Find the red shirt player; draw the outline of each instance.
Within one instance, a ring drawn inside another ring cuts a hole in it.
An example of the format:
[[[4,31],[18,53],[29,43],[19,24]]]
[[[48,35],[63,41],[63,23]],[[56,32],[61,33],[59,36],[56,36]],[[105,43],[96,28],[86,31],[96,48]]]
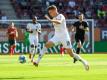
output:
[[[16,38],[18,37],[18,33],[16,27],[15,28],[14,23],[11,23],[11,24],[8,29],[7,32],[9,44],[10,55],[13,55],[14,54],[14,50],[16,46]]]

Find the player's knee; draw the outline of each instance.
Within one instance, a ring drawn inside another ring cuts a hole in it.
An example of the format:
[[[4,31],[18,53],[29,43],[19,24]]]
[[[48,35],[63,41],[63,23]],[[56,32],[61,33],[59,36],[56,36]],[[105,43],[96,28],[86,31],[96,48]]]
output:
[[[32,48],[36,47],[32,44],[31,47]]]
[[[40,54],[39,53],[39,57],[42,58],[44,56]]]
[[[51,48],[53,45],[53,43],[51,42],[49,42],[45,44],[46,49],[47,48]]]
[[[37,47],[38,46],[35,46],[35,50]]]
[[[67,53],[72,57],[73,57],[73,49],[72,51],[69,47],[69,49],[66,49]]]
[[[79,48],[83,47],[82,46],[80,42],[79,42],[77,46]]]
[[[47,48],[50,48],[51,45],[48,43],[44,46]]]
[[[79,45],[76,47],[80,48],[83,46]]]

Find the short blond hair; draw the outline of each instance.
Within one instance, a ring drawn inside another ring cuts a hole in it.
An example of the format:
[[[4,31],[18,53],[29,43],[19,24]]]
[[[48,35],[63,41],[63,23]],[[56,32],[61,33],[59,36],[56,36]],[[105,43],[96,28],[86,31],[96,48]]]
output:
[[[47,10],[50,11],[48,10],[53,10],[58,8],[54,5],[50,5],[52,6],[49,6]]]

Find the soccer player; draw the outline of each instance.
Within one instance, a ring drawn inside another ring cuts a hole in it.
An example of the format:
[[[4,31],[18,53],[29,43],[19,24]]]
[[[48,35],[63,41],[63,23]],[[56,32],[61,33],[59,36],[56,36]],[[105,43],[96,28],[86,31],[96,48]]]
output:
[[[29,47],[30,44],[29,39],[29,32],[28,31],[24,31],[24,41],[23,41],[25,46]]]
[[[80,52],[80,50],[84,42],[85,36],[85,32],[88,31],[89,31],[88,25],[86,21],[84,21],[84,15],[82,13],[78,16],[79,20],[80,21],[75,22],[73,25],[72,30],[75,31],[76,31],[75,36],[75,40],[77,44],[77,46],[76,53],[79,54]],[[78,60],[74,58],[74,63]]]
[[[15,27],[13,21],[7,30],[7,32],[9,43],[10,56],[11,55],[15,54],[14,53],[14,50],[16,46],[16,39],[18,36],[17,28]]]
[[[38,33],[41,33],[41,24],[37,22],[37,17],[35,16],[34,18],[33,16],[32,23],[28,23],[27,26],[27,32],[29,32],[29,36],[30,46],[30,54],[31,62],[33,62],[35,54],[37,53],[38,41]]]
[[[52,39],[49,40],[45,45],[40,52],[40,54],[36,62],[35,60],[33,63],[35,66],[39,66],[38,65],[40,61],[43,56],[43,55],[47,50],[47,48],[53,47],[55,45],[61,44],[62,42],[62,44],[65,49],[68,54],[69,52],[70,57],[74,57],[75,58],[81,62],[82,62],[86,70],[89,70],[89,66],[87,62],[88,61],[86,61],[83,59],[77,54],[75,54],[71,48],[72,48],[71,44],[70,39],[66,25],[66,21],[64,16],[63,15],[63,14],[58,13],[57,7],[53,5],[48,7],[48,12],[51,17],[53,17],[53,19],[51,19],[47,16],[49,15],[45,15],[46,19],[47,19],[51,22],[53,23],[55,29],[55,33]]]

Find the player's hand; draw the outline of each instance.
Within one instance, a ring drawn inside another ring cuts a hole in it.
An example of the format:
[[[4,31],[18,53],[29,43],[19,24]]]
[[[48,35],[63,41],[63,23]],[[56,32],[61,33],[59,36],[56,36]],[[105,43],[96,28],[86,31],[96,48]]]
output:
[[[51,20],[47,14],[46,13],[45,18],[50,21],[51,21]]]
[[[12,32],[9,34],[14,34],[14,32]]]
[[[85,29],[83,30],[87,32],[90,30],[87,28]]]

